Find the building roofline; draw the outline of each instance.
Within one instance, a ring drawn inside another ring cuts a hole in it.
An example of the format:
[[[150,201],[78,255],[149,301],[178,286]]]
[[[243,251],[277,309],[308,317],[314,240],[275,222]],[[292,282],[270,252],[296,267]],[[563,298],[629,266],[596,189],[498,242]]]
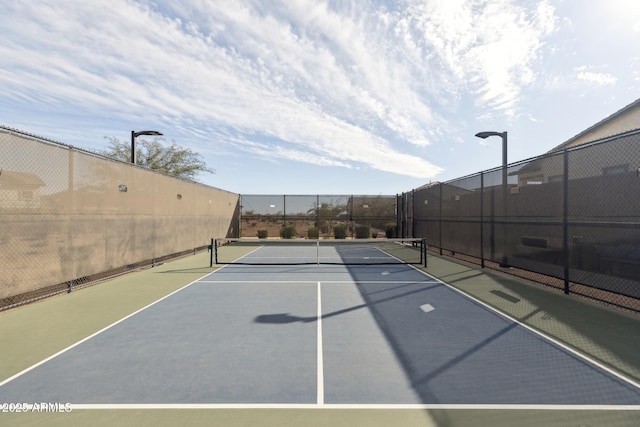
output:
[[[621,109],[584,130],[578,134],[559,145],[549,151],[549,152],[553,152],[561,150],[567,147],[580,138],[601,127],[617,118],[621,117],[628,112],[636,108],[640,108],[640,98]]]

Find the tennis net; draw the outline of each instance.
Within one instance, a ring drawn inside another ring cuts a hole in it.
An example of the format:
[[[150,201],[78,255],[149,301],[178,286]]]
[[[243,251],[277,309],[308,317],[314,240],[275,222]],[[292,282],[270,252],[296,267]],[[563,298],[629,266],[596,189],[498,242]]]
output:
[[[348,265],[418,264],[426,266],[426,259],[427,247],[425,239],[280,239],[226,239],[217,239],[213,241],[212,263],[215,256],[215,264],[278,265],[325,264]]]

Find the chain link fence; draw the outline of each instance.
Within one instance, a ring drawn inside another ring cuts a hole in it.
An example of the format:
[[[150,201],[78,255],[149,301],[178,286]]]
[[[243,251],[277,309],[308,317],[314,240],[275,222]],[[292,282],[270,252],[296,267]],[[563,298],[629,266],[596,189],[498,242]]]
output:
[[[502,167],[393,196],[331,195],[239,195],[192,182],[180,180],[8,128],[0,127],[0,289],[0,308],[71,289],[141,265],[150,265],[172,256],[206,248],[208,237],[321,238],[357,238],[412,237],[427,238],[430,248],[489,267],[501,269],[563,290],[640,312],[640,130],[508,165],[504,182]]]
[[[238,233],[239,195],[160,174],[131,164],[112,160],[95,154],[8,128],[0,127],[0,272],[0,309],[85,285],[103,277],[123,272],[142,265],[152,265],[172,256],[207,248],[207,241],[211,235],[230,236]]]
[[[561,289],[566,293],[579,294],[640,313],[640,130],[609,138],[508,165],[505,183],[501,167],[444,183],[440,183],[398,195],[400,235],[404,237],[424,237],[431,247],[485,266],[497,268]]]
[[[241,195],[241,237],[282,238],[371,238],[396,237],[396,196],[336,195]]]

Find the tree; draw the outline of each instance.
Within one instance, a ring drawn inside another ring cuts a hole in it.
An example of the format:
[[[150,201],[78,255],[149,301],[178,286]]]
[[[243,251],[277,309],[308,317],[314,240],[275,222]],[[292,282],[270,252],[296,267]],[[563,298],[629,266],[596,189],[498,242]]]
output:
[[[346,213],[347,209],[346,205],[329,202],[324,202],[319,204],[314,203],[312,208],[308,210],[307,214],[311,216],[315,216],[317,220],[317,225],[320,233],[330,233],[332,228],[333,222],[340,220],[340,216]],[[348,218],[344,215],[341,219],[346,221]]]
[[[194,152],[189,149],[181,147],[173,142],[168,147],[160,142],[165,140],[157,137],[150,141],[139,139],[136,142],[136,156],[137,164],[178,178],[194,180],[197,175],[202,172],[215,173],[215,171],[208,168],[206,164],[201,158],[199,154]],[[105,137],[109,142],[109,148],[100,152],[104,156],[123,161],[130,161],[131,157],[131,149],[130,142],[123,142],[114,137]]]

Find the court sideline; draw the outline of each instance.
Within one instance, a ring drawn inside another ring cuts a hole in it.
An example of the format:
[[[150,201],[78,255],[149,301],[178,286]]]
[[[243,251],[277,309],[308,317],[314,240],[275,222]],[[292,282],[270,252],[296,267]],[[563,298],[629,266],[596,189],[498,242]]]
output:
[[[11,351],[3,352],[2,379],[6,378],[34,360],[40,360],[64,348],[65,343],[72,343],[105,326],[113,319],[118,319],[162,295],[170,292],[210,271],[202,267],[204,255],[200,254],[135,274],[126,276],[109,283],[0,314],[0,326],[2,347]],[[556,337],[586,351],[594,357],[617,368],[626,375],[638,377],[636,354],[639,340],[633,339],[638,330],[637,318],[620,314],[593,304],[534,288],[519,286],[511,279],[481,272],[467,266],[431,256],[429,269],[431,273],[439,276],[477,297],[486,299],[489,304],[500,306],[515,318],[519,318],[538,328],[540,324]],[[580,316],[581,323],[577,327],[567,322],[559,322],[566,313]],[[606,321],[606,330],[590,327],[590,322],[598,326],[602,321]],[[512,298],[504,299],[509,294]]]

